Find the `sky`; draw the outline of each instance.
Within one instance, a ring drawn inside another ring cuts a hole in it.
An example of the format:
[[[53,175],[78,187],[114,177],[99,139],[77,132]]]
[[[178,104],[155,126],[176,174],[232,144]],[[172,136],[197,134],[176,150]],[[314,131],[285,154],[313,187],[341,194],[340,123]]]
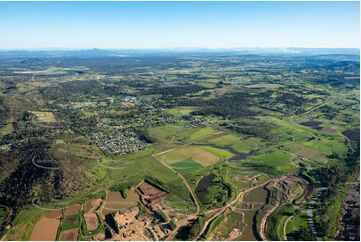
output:
[[[0,2],[0,49],[28,49],[49,48],[72,49],[103,48],[111,49],[146,48],[209,48],[276,47],[280,48],[293,47],[318,48],[360,48],[360,9],[359,2]]]

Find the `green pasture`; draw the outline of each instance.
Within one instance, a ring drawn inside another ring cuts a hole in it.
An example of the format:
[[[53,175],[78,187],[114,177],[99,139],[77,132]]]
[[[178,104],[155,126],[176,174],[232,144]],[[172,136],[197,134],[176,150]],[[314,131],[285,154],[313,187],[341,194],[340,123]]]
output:
[[[245,162],[245,165],[250,166],[254,168],[259,171],[269,174],[274,175],[279,175],[284,174],[291,173],[296,171],[296,167],[291,163],[291,159],[292,157],[290,155],[280,151],[277,150],[273,152],[249,157],[249,161]]]

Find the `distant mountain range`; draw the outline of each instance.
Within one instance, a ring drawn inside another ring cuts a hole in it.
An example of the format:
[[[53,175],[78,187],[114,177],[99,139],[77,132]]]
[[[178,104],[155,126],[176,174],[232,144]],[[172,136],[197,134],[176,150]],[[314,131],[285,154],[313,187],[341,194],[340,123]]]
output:
[[[27,57],[31,58],[48,57],[48,58],[55,57],[108,57],[112,56],[116,57],[152,55],[163,55],[186,54],[226,54],[230,55],[234,54],[236,55],[243,54],[266,55],[326,55],[332,54],[333,55],[360,55],[360,49],[354,48],[245,48],[223,49],[192,48],[153,49],[101,49],[93,48],[95,49],[73,50],[59,50],[53,49],[45,50],[0,50],[0,58],[9,57]]]

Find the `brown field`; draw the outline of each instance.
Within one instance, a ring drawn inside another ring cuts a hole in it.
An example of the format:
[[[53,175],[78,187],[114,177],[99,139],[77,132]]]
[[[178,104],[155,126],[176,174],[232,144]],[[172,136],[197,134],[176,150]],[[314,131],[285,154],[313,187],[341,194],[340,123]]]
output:
[[[52,112],[43,112],[31,111],[31,112],[36,118],[38,120],[42,122],[50,123],[54,123],[56,120]]]
[[[98,207],[99,207],[102,201],[100,198],[96,198],[98,199],[94,199],[87,202],[84,208],[85,211],[96,211]]]
[[[60,240],[65,241],[76,241],[78,236],[78,233],[79,229],[77,228],[73,229],[67,230],[63,232],[62,232],[60,236]]]
[[[68,206],[65,211],[65,216],[69,216],[76,215],[78,212],[79,214],[80,208],[81,210],[81,205],[79,204],[73,204],[69,206]]]
[[[86,224],[86,225],[89,231],[92,231],[96,229],[99,225],[98,219],[96,213],[92,212],[88,213],[86,213],[85,212],[84,217]]]
[[[186,147],[172,151],[161,156],[161,159],[165,159],[163,160],[168,164],[173,164],[180,161],[189,160],[193,160],[200,164],[204,166],[207,166],[212,165],[219,161],[220,158],[214,154],[197,147],[192,147],[188,146],[190,147]]]
[[[54,241],[56,238],[58,228],[60,224],[61,210],[55,210],[45,214],[38,222],[35,226],[32,232],[30,240],[35,241]]]
[[[120,192],[110,192],[107,194],[107,198],[104,206],[101,212],[105,215],[109,214],[115,211],[117,211],[121,209],[130,208],[137,206],[139,201],[139,195],[136,193],[135,188],[131,188],[129,191],[126,199],[122,198]]]

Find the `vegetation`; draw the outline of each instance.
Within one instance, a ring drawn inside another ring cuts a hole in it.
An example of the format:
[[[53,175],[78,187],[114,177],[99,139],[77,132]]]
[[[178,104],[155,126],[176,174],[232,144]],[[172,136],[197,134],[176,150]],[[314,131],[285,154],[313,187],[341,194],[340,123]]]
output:
[[[0,63],[0,231],[6,240],[28,240],[34,226],[44,212],[31,204],[35,203],[47,208],[58,208],[75,203],[84,203],[95,198],[105,199],[107,191],[119,191],[125,200],[130,195],[129,190],[146,179],[156,187],[165,192],[164,203],[176,211],[179,220],[191,215],[196,219],[182,227],[172,220],[168,222],[169,211],[150,212],[143,206],[138,216],[154,216],[174,230],[179,240],[192,240],[203,230],[203,239],[221,240],[233,238],[246,240],[254,234],[249,228],[259,228],[257,223],[264,214],[265,202],[244,202],[237,201],[221,215],[209,221],[207,216],[201,214],[212,209],[224,208],[241,192],[280,177],[282,181],[291,177],[297,180],[295,187],[279,184],[280,207],[269,215],[265,232],[270,239],[279,240],[283,239],[304,240],[313,239],[334,240],[343,213],[342,208],[349,190],[348,184],[354,182],[359,165],[359,55],[321,55],[314,49],[314,54],[276,54],[271,56],[251,55],[236,52],[160,54],[156,53],[140,55],[129,54],[125,57],[101,55],[63,57],[59,56],[30,58],[25,56],[2,57]],[[119,233],[113,215],[107,215],[104,221],[98,216],[100,226],[94,231],[88,231],[82,214],[62,218],[60,230],[81,228],[80,239],[88,239],[104,230],[108,239],[112,231]],[[250,207],[252,211],[240,214],[238,210]],[[244,232],[243,221],[248,225]],[[350,221],[359,221],[357,216]],[[268,203],[267,208],[276,204]]]

